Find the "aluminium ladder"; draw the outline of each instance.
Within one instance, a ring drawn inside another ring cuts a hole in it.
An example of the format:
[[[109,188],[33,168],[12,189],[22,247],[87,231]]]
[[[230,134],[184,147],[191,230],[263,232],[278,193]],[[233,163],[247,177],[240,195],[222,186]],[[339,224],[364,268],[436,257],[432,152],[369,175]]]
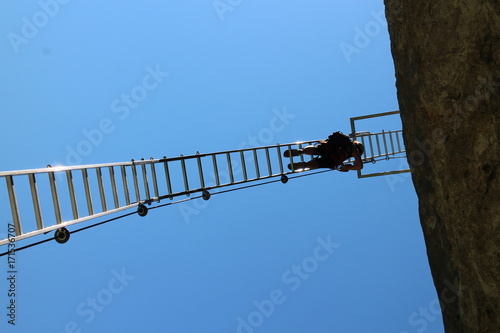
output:
[[[172,200],[179,197],[201,192],[204,200],[211,198],[209,190],[277,177],[281,177],[282,183],[287,181],[286,175],[292,173],[284,165],[282,153],[285,149],[295,149],[318,141],[296,143],[225,151],[205,154],[183,155],[176,157],[164,157],[160,159],[134,160],[127,162],[72,166],[49,166],[45,168],[5,172],[0,172],[0,178],[5,178],[15,236],[0,240],[1,245],[56,230],[56,240],[62,244],[70,237],[66,227],[74,224],[135,208],[140,216],[147,215],[147,205],[166,199]],[[21,219],[20,211],[31,213],[27,221]],[[23,200],[18,200],[19,193],[24,194]],[[23,202],[25,207],[19,209]]]
[[[65,228],[71,225],[135,208],[140,216],[145,216],[148,210],[147,206],[165,199],[173,200],[196,193],[201,193],[201,197],[207,201],[210,197],[210,190],[229,186],[236,187],[246,183],[281,177],[283,183],[288,182],[288,175],[301,170],[290,170],[284,165],[294,161],[294,157],[282,158],[284,150],[297,149],[320,141],[316,140],[203,154],[197,153],[193,155],[135,160],[128,162],[73,166],[49,166],[45,168],[4,172],[0,172],[0,178],[5,179],[7,195],[0,191],[0,197],[8,197],[15,234],[0,240],[0,245],[55,231],[55,240],[60,243],[65,243],[69,238],[70,232]],[[401,131],[372,133],[363,132],[352,135],[365,144],[364,162],[370,162],[379,157],[387,157],[405,153],[401,138]],[[29,217],[21,220],[21,212]],[[295,158],[304,161],[304,155]]]

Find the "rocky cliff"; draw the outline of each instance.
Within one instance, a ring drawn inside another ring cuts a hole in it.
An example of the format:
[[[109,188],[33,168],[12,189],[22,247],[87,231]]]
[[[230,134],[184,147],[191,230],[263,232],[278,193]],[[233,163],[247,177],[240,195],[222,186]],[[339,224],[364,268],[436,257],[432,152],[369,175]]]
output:
[[[500,110],[500,0],[421,0],[415,1],[385,0],[386,11],[396,74],[396,82],[406,145],[413,181],[419,200],[419,213],[427,248],[427,252],[435,286],[440,299],[446,332],[500,332],[500,229],[499,142],[498,133],[500,126],[498,115]]]

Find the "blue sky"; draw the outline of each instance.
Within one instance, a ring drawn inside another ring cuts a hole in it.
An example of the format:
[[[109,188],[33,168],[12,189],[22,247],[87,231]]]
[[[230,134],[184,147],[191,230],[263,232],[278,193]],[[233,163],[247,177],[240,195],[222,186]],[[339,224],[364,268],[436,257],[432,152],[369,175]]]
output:
[[[0,28],[2,143],[1,171],[44,167],[48,164],[89,164],[214,151],[322,138],[337,130],[349,133],[349,117],[398,110],[393,66],[382,1],[335,2],[320,0],[312,2],[223,0],[219,1],[84,1],[43,0],[2,3]],[[134,215],[75,235],[63,246],[52,241],[16,254],[16,326],[8,324],[8,267],[5,257],[0,261],[2,277],[0,284],[0,332],[221,332],[396,332],[443,332],[418,217],[418,203],[409,175],[358,180],[355,173],[327,173],[215,196],[209,201],[192,201],[151,211],[145,219]],[[5,198],[0,207],[4,237],[12,217]],[[30,216],[29,193],[18,193],[22,214]],[[392,121],[365,125],[380,130],[400,125]]]

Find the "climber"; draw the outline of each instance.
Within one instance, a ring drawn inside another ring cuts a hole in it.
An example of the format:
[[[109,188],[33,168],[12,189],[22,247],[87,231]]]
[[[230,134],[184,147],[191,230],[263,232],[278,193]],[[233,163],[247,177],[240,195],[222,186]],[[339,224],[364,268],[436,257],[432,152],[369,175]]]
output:
[[[359,170],[363,168],[363,163],[361,157],[364,152],[364,148],[363,144],[357,141],[351,141],[348,136],[340,132],[336,132],[329,136],[327,140],[321,140],[318,145],[314,145],[308,146],[302,149],[290,149],[284,152],[285,157],[295,156],[299,156],[303,154],[308,155],[318,156],[307,162],[299,162],[293,163],[293,170],[296,171],[300,169],[310,169],[325,168],[336,169],[342,172],[346,172],[350,170]],[[343,164],[343,162],[351,157],[355,159],[353,164]],[[287,168],[292,169],[292,165],[290,163]]]

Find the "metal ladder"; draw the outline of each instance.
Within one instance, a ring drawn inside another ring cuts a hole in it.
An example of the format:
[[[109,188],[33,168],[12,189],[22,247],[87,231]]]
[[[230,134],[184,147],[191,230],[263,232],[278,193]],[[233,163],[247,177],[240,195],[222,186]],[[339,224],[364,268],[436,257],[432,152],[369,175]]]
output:
[[[140,216],[145,216],[148,210],[147,205],[167,199],[171,200],[199,192],[206,201],[211,197],[209,190],[279,177],[284,184],[288,180],[287,175],[295,171],[286,168],[282,153],[287,149],[299,149],[306,145],[313,144],[317,141],[311,141],[226,151],[204,154],[197,153],[193,155],[135,160],[128,162],[72,166],[49,166],[45,168],[4,172],[0,172],[0,178],[5,179],[7,195],[9,199],[13,227],[15,233],[0,241],[0,245],[46,233],[56,230],[55,240],[62,244],[69,239],[69,231],[65,228],[74,224],[135,208]],[[20,211],[32,213],[26,218],[21,219]],[[22,200],[18,200],[19,194],[23,196]]]
[[[365,148],[365,152],[363,156],[363,163],[366,164],[371,162],[372,163],[383,160],[388,160],[396,158],[406,158],[406,152],[402,136],[402,130],[390,131],[382,131],[374,133],[366,132],[357,132],[355,135],[351,134],[350,137],[354,140],[361,142]],[[400,169],[398,170],[394,170],[381,172],[363,173],[362,170],[358,170],[358,178],[364,178],[397,174],[410,172],[410,169]]]
[[[127,162],[72,166],[49,166],[45,168],[4,172],[0,172],[0,178],[5,179],[6,193],[0,192],[0,197],[8,197],[12,216],[12,228],[14,232],[0,241],[0,246],[30,237],[55,231],[55,240],[60,243],[65,243],[69,238],[70,233],[66,228],[71,225],[135,208],[140,216],[145,216],[148,211],[147,206],[167,199],[171,200],[199,192],[204,200],[209,200],[211,190],[226,187],[237,187],[250,182],[257,182],[279,177],[284,184],[288,181],[288,175],[301,170],[293,170],[294,158],[304,162],[304,156],[283,158],[282,154],[285,150],[300,149],[306,145],[317,144],[319,140],[233,150],[204,154],[197,153],[192,155],[134,160]],[[360,132],[350,136],[362,142],[365,146],[364,163],[372,162],[375,158],[391,156],[405,152],[399,137],[402,131],[377,133]],[[292,166],[291,171],[284,165],[289,162]],[[25,215],[22,220],[20,212]]]
[[[350,118],[351,132],[350,136],[352,140],[360,141],[365,146],[364,163],[370,162],[374,163],[381,160],[387,160],[399,158],[406,158],[406,151],[404,145],[403,134],[403,130],[387,131],[381,130],[383,131],[375,133],[365,132],[357,132],[356,127],[356,123],[362,121],[384,118],[385,123],[387,118],[393,116],[399,117],[400,111],[392,111],[372,114]],[[403,169],[399,169],[379,172],[363,173],[362,170],[357,170],[358,178],[365,178],[398,174],[411,172],[409,168],[405,168]]]

